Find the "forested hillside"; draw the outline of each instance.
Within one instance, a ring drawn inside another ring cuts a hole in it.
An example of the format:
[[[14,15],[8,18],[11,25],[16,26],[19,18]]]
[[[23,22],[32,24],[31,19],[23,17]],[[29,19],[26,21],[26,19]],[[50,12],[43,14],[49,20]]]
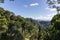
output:
[[[17,17],[14,13],[7,10],[5,10],[2,8],[0,8],[0,40],[25,40],[25,38],[27,38],[31,40],[34,40],[32,39],[37,40],[38,36],[38,32],[40,29],[40,24],[36,21],[32,20],[34,19],[27,18],[29,19],[25,18],[24,18],[18,15]],[[38,28],[39,26],[39,30]],[[37,23],[36,24],[36,22],[37,22]]]
[[[58,14],[56,15],[52,18],[51,22],[49,22],[50,24],[48,25],[47,23],[45,26],[44,24],[42,25],[40,24],[40,22],[38,22],[38,21],[31,18],[25,18],[19,15],[17,17],[14,13],[7,10],[4,10],[3,8],[0,7],[0,40],[60,40],[60,14]],[[42,28],[42,26],[44,27]],[[46,29],[44,29],[45,27]],[[43,25],[44,25],[44,26]],[[47,29],[48,28],[48,29]]]

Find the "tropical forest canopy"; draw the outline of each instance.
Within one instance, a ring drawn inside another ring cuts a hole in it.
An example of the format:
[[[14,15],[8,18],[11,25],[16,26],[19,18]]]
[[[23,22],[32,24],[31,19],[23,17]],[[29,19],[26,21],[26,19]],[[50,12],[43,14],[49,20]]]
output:
[[[42,23],[41,25],[41,22],[37,20],[30,18],[25,18],[19,15],[16,16],[15,13],[12,12],[8,10],[3,9],[5,8],[0,7],[0,40],[60,40],[60,14],[56,14],[49,23],[44,24]],[[49,2],[51,0],[47,1]],[[3,1],[4,1],[5,0],[3,0]]]
[[[49,25],[44,26],[44,28],[42,26],[38,21],[31,18],[25,18],[19,15],[17,17],[13,12],[7,11],[9,10],[4,10],[4,9],[0,7],[0,40],[25,40],[29,39],[30,40],[60,40],[60,14],[55,15],[52,19]],[[45,27],[46,29],[44,29]],[[47,27],[46,28],[46,26],[47,26]],[[47,28],[48,28],[49,29],[47,29]]]

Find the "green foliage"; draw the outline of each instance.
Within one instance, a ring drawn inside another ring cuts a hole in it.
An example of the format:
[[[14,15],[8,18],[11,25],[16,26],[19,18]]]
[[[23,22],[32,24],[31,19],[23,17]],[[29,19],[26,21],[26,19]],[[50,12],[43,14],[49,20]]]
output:
[[[39,32],[40,31],[40,24],[36,21],[30,18],[27,19],[27,18],[24,18],[20,16],[19,15],[17,16],[14,13],[7,10],[4,10],[3,8],[0,8],[0,40],[25,40],[25,38],[31,39],[31,40],[36,39],[37,40],[38,37],[38,32],[40,34]],[[39,26],[39,29],[38,29]],[[32,39],[31,38],[32,38]]]
[[[52,40],[60,40],[59,36],[60,38],[60,14],[56,14],[52,19],[51,21],[51,25],[53,25],[53,28],[51,29],[49,34],[51,35],[50,38]]]
[[[6,16],[1,15],[4,13],[1,13],[0,16],[0,33],[4,32],[8,29],[7,25],[7,21],[5,17]]]
[[[58,15],[55,15],[51,21],[51,24],[54,26],[52,27],[56,27],[54,28],[59,30],[60,28],[60,14],[56,14]]]
[[[56,39],[60,40],[59,36],[60,38],[60,14],[58,14],[53,17],[51,21],[51,24],[50,27],[51,25],[54,26],[46,30],[43,29],[40,23],[35,20],[31,18],[25,18],[18,15],[17,17],[14,13],[7,10],[5,10],[2,8],[0,8],[0,40],[26,40],[26,38],[30,40],[58,40]]]
[[[40,23],[35,20],[31,18],[25,18],[18,15],[17,17],[14,13],[7,10],[5,10],[2,8],[0,8],[0,40],[26,40],[26,38],[30,40],[58,40],[56,39],[60,40],[59,36],[60,38],[60,14],[58,14],[53,17],[51,21],[51,24],[50,27],[51,25],[54,26],[46,30],[43,29]],[[49,27],[49,26],[48,25],[48,27]]]

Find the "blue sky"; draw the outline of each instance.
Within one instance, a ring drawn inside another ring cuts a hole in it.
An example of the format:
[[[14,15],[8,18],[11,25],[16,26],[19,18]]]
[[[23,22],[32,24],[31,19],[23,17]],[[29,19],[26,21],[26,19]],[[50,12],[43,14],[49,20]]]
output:
[[[9,0],[5,0],[5,3],[0,3],[0,7],[5,8],[3,9],[11,11],[15,13],[15,15],[20,15],[26,18],[26,17],[35,19],[44,20],[51,20],[54,15],[56,14],[56,10],[54,9],[52,9],[48,8],[48,3],[47,5],[46,0],[15,0],[14,2],[12,1],[10,2]]]

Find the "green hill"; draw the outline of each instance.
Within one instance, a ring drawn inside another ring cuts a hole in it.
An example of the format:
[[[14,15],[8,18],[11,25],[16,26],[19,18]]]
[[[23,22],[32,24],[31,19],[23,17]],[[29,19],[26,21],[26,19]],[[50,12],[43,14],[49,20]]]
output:
[[[39,30],[38,27],[40,27],[39,23],[36,21],[30,18],[24,18],[25,17],[19,16],[20,15],[17,16],[14,13],[7,10],[4,10],[3,8],[0,8],[0,40],[24,40],[25,38],[37,39],[38,36],[38,31]],[[33,35],[34,35],[34,36]],[[33,38],[32,38],[33,37]]]
[[[49,22],[49,24],[47,23],[47,24],[45,24],[47,22],[41,21],[41,23],[38,21],[31,18],[25,18],[19,15],[16,16],[14,13],[7,10],[4,10],[3,8],[0,7],[0,40],[60,40],[60,14],[57,14],[52,18],[51,22]],[[45,25],[41,25],[41,23]],[[42,22],[43,22],[43,23]]]

